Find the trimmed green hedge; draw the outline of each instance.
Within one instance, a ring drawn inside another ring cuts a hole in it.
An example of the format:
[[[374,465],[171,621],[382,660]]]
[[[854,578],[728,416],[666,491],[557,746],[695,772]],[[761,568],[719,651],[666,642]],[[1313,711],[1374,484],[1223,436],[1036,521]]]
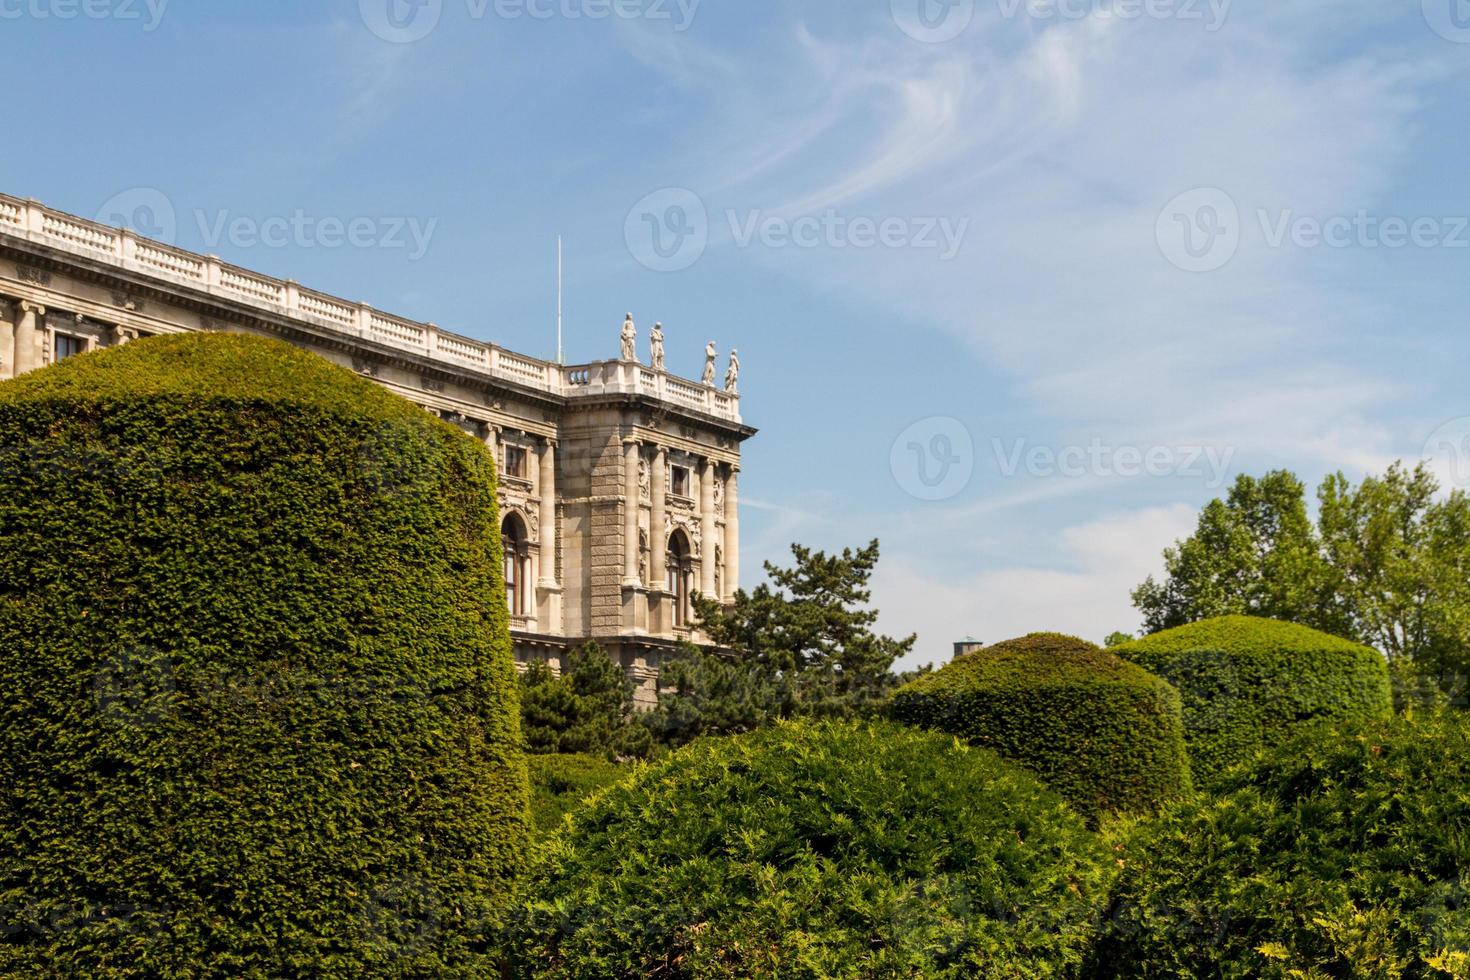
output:
[[[1370,720],[1388,718],[1392,712],[1392,697],[1386,660],[1376,650],[1302,626],[1254,617],[1230,616],[1194,623],[1115,648],[1113,652],[1169,680],[1183,697],[1185,734],[1195,781],[1206,788],[1219,780],[1230,766],[1250,760],[1258,751],[1278,746],[1309,724],[1325,720]]]
[[[1470,973],[1470,734],[1462,716],[1417,722],[1400,721],[1323,727],[1231,774],[1214,797],[1200,797],[1175,807],[1142,835],[1118,884],[1109,934],[1099,946],[1092,974],[1101,980],[1180,980],[1334,978],[1370,980],[1464,980]]]
[[[1145,813],[1190,790],[1179,697],[1168,683],[1081,639],[1055,634],[1035,634],[962,656],[939,671],[919,678],[896,692],[889,708],[894,719],[959,735],[1032,770],[1080,811],[1094,818],[1108,812]]]
[[[533,828],[540,833],[548,833],[560,827],[566,814],[582,805],[599,790],[626,777],[634,770],[634,766],[615,763],[602,756],[579,754],[529,755],[527,760],[530,782],[530,811]]]
[[[155,338],[79,358],[0,385],[0,788],[0,973],[33,977],[483,975],[474,947],[510,887],[526,842],[526,781],[500,566],[493,460],[474,440],[366,380],[283,343],[226,334]]]
[[[795,722],[736,737],[699,740],[603,792],[591,805],[575,812],[567,829],[549,846],[526,886],[527,904],[508,941],[514,976],[547,978],[956,977],[1052,978],[1074,975],[1095,935],[1097,913],[1110,876],[1108,853],[1063,803],[1028,775],[952,738],[884,723]]]

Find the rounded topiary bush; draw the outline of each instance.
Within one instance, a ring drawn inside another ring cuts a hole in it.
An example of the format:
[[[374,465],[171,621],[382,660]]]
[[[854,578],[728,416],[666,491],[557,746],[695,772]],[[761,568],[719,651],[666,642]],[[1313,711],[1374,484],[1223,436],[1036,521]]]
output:
[[[1065,977],[1077,967],[1092,939],[1108,861],[1100,845],[1065,804],[1025,773],[951,738],[891,724],[787,723],[739,737],[700,740],[601,793],[553,841],[526,885],[527,903],[507,942],[516,975],[531,977]]]
[[[1417,723],[1402,721],[1323,727],[1230,774],[1215,797],[1200,797],[1171,808],[1129,848],[1128,868],[1119,880],[1109,932],[1099,945],[1093,975],[1103,979],[1334,978],[1401,980],[1470,977],[1470,738],[1463,719],[1447,718]]]
[[[72,360],[0,385],[0,888],[5,915],[0,974],[34,976],[286,976],[481,975],[469,955],[510,886],[525,839],[526,782],[500,567],[493,461],[475,441],[368,381],[283,343],[228,334],[155,338]]]
[[[1392,712],[1392,697],[1386,660],[1376,650],[1302,626],[1254,617],[1230,616],[1203,621],[1160,633],[1114,648],[1113,652],[1167,679],[1179,690],[1183,701],[1186,740],[1195,781],[1206,788],[1221,778],[1229,766],[1249,760],[1256,752],[1282,744],[1309,724],[1325,720],[1370,720],[1387,718]]]
[[[1033,771],[1079,810],[1094,817],[1106,812],[1147,812],[1190,789],[1178,694],[1168,684],[1144,670],[1078,638],[1054,634],[1035,634],[966,654],[935,673],[918,678],[895,693],[890,710],[895,719],[961,736]]]

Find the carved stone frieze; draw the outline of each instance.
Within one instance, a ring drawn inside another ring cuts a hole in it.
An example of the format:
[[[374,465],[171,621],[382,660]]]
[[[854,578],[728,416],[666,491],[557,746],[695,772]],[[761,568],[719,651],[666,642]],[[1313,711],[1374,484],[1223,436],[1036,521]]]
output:
[[[23,281],[42,286],[51,286],[53,276],[50,272],[20,263],[17,267],[19,278]]]

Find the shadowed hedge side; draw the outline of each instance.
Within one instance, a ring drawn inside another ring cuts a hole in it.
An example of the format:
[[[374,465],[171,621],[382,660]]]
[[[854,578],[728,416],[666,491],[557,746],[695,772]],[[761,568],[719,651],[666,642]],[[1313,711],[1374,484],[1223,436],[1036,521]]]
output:
[[[0,386],[0,906],[0,971],[8,975],[341,977],[482,975],[476,943],[506,892],[525,842],[526,782],[500,569],[493,461],[475,441],[367,381],[278,341],[207,333],[149,340],[82,357]]]
[[[1230,773],[1212,796],[1201,795],[1172,808],[1132,843],[1107,928],[1088,975],[1099,980],[1177,980],[1343,978],[1354,980],[1460,980],[1470,975],[1470,793],[1470,732],[1462,715],[1424,720],[1324,725]]]
[[[1108,812],[1147,813],[1189,790],[1179,696],[1166,682],[1078,638],[1054,634],[1034,634],[964,655],[935,673],[918,678],[895,693],[889,708],[894,719],[955,734],[1029,768],[1074,806],[1092,818]]]
[[[1257,752],[1280,746],[1309,725],[1324,721],[1365,721],[1387,719],[1392,713],[1391,689],[1386,659],[1373,649],[1299,625],[1248,616],[1228,616],[1203,621],[1159,633],[1115,648],[1113,652],[1158,674],[1174,684],[1183,698],[1185,733],[1194,778],[1203,788],[1216,784],[1232,765],[1249,761]]]

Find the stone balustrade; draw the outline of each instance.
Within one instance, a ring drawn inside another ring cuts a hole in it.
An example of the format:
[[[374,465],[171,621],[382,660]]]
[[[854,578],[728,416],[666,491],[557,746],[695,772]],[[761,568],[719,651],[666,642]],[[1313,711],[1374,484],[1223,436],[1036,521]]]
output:
[[[116,228],[47,208],[39,203],[0,195],[0,232],[94,260],[103,260],[135,274],[154,277],[173,287],[182,284],[274,316],[284,316],[426,358],[566,398],[635,395],[649,397],[724,420],[741,422],[739,395],[691,382],[634,362],[610,361],[568,366],[528,357],[423,323],[386,314],[369,307],[224,263],[217,257],[196,254]]]

